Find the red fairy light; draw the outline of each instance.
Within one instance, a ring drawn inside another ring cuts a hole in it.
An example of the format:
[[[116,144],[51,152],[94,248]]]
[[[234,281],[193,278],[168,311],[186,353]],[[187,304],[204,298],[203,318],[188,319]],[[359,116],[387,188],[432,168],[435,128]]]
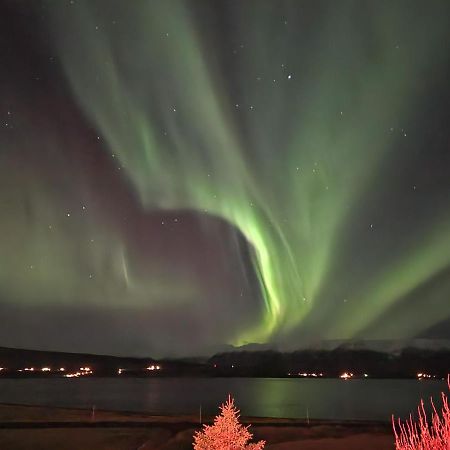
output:
[[[396,450],[450,450],[450,409],[447,396],[443,393],[441,393],[443,406],[440,415],[437,410],[432,399],[431,402],[432,410],[430,423],[428,420],[423,400],[418,408],[418,418],[415,422],[410,414],[409,420],[402,423],[399,418],[397,425],[393,416],[392,421],[395,438]],[[450,390],[450,374],[447,381]]]
[[[203,431],[197,431],[194,436],[194,450],[259,450],[263,449],[265,445],[265,441],[259,441],[258,443],[248,444],[253,436],[248,429],[251,426],[244,426],[239,423],[239,411],[235,408],[233,399],[229,396],[227,402],[220,407],[221,411],[220,415],[216,416],[213,425],[204,425]]]

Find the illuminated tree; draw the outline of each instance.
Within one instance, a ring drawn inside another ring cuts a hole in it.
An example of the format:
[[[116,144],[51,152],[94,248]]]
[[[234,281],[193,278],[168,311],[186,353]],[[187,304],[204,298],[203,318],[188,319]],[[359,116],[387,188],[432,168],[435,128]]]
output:
[[[248,430],[249,426],[244,426],[239,423],[239,411],[235,408],[233,399],[229,395],[227,403],[221,405],[221,414],[215,417],[214,424],[209,426],[205,424],[202,431],[197,431],[194,436],[194,450],[259,450],[264,449],[265,441],[259,441],[258,443],[248,444],[253,435]]]
[[[398,419],[398,431],[393,417],[392,419],[396,445],[396,450],[450,450],[450,409],[447,396],[442,392],[442,407],[441,414],[438,413],[432,400],[431,401],[433,411],[430,424],[428,421],[424,406],[423,399],[418,409],[418,420],[413,422],[412,415],[406,422],[402,423]],[[450,375],[447,382],[450,390]]]

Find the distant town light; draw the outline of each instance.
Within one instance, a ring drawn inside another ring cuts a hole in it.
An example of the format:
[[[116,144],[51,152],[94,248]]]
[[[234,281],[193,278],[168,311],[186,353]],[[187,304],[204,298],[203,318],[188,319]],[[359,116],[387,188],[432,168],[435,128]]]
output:
[[[50,372],[51,370],[51,368],[49,367],[44,367],[40,370],[43,372]],[[34,370],[33,368],[30,370]]]
[[[77,373],[69,373],[64,375],[64,377],[69,378],[78,377],[82,374],[79,372],[75,372]]]
[[[301,377],[310,378],[312,378],[323,377],[323,373],[315,373],[317,372],[309,373],[305,373],[307,372],[300,373],[300,371],[297,375]],[[291,375],[290,373],[287,375]]]
[[[93,372],[91,368],[89,367],[81,367],[80,366],[79,371],[71,373],[64,374],[64,377],[69,378],[77,378],[81,376],[85,376],[93,374]]]
[[[419,380],[424,379],[436,378],[436,376],[435,375],[431,375],[426,373],[419,373],[418,372],[417,377]]]
[[[345,372],[339,376],[341,377],[339,378],[346,380],[352,378],[354,376],[353,373],[349,372]]]

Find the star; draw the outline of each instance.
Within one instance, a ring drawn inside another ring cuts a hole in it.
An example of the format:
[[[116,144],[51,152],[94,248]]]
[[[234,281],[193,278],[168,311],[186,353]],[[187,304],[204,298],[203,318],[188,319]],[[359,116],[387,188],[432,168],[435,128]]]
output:
[[[421,314],[427,303],[444,312],[449,291],[439,274],[449,261],[445,249],[450,242],[445,193],[450,168],[447,149],[446,106],[450,88],[445,81],[445,53],[450,31],[437,15],[441,9],[427,3],[427,15],[437,32],[426,33],[418,5],[409,5],[407,28],[400,8],[373,8],[373,35],[385,37],[376,41],[358,25],[364,21],[364,11],[354,11],[354,21],[346,22],[345,15],[334,15],[333,8],[290,2],[277,12],[256,2],[254,12],[242,3],[221,2],[217,8],[156,2],[127,2],[126,14],[117,2],[83,2],[62,0],[51,7],[31,9],[23,20],[21,3],[8,2],[0,35],[8,70],[3,72],[1,84],[7,88],[0,114],[0,174],[4,187],[0,226],[4,236],[12,236],[3,253],[8,298],[30,304],[30,316],[36,307],[55,305],[55,313],[42,328],[73,326],[80,333],[94,321],[58,324],[60,314],[79,307],[114,318],[118,330],[126,328],[140,310],[146,321],[137,321],[133,344],[117,340],[124,348],[115,347],[108,324],[96,320],[92,350],[109,340],[107,351],[134,351],[133,347],[156,352],[202,352],[203,338],[213,347],[221,341],[266,341],[269,345],[282,336],[293,345],[309,332],[321,338],[336,333],[348,336],[384,335],[398,324],[398,334],[434,330],[441,314]],[[72,329],[54,341],[68,348]],[[189,330],[205,325],[198,339],[189,340]],[[236,291],[241,298],[242,314],[235,314]],[[360,49],[375,50],[374,58],[361,57]],[[217,321],[210,327],[211,317],[225,317],[228,323]],[[386,31],[385,12],[394,27]],[[130,268],[130,279],[125,288],[123,277]],[[45,40],[35,30],[45,26]],[[313,304],[316,309],[312,315],[304,314]],[[187,325],[175,328],[180,317]],[[429,61],[429,70],[423,71],[423,61]],[[39,27],[24,28],[35,20]],[[344,317],[351,308],[354,318]],[[401,315],[407,306],[412,314]]]

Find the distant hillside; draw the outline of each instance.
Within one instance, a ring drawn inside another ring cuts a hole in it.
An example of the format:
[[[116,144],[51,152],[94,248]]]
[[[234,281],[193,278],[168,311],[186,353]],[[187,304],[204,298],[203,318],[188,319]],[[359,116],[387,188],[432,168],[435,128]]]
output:
[[[331,351],[337,349],[364,350],[370,350],[388,353],[399,353],[406,348],[414,348],[426,350],[450,350],[450,340],[440,339],[405,339],[399,340],[389,339],[379,340],[328,340],[306,341],[288,349],[281,345],[277,346],[265,344],[249,344],[238,347],[229,346],[219,353],[234,351],[260,351],[271,350],[289,352],[303,350],[324,350]]]
[[[156,360],[152,358],[119,357],[117,356],[73,353],[19,349],[0,347],[0,372],[0,377],[8,377],[63,376],[67,374],[79,372],[81,368],[89,368],[92,372],[92,376],[176,376],[188,374],[195,375],[203,371],[204,365],[194,361],[178,360]],[[51,370],[41,370],[45,368]]]
[[[155,360],[151,358],[128,358],[105,355],[100,355],[73,353],[19,349],[0,347],[0,366],[11,370],[15,370],[33,367],[37,368],[48,367],[56,369],[62,367],[69,371],[75,370],[86,366],[99,370],[116,372],[117,368],[124,367],[136,370],[151,365]]]
[[[339,347],[332,350],[300,350],[293,352],[261,351],[257,352],[247,351],[235,351],[218,354],[209,359],[209,363],[215,372],[215,376],[262,376],[266,377],[293,376],[303,376],[303,374],[320,374],[325,377],[338,377],[345,373],[352,373],[358,377],[368,376],[373,377],[398,377],[415,378],[420,373],[430,375],[437,378],[445,378],[450,372],[450,350],[431,350],[412,348],[406,348],[396,353],[381,352],[367,349]]]
[[[268,349],[263,346],[248,346],[254,350],[233,349],[205,358],[162,359],[125,357],[17,349],[0,347],[0,377],[59,377],[78,372],[83,368],[89,367],[89,374],[84,373],[79,376],[175,376],[252,377],[282,377],[311,376],[338,377],[345,373],[352,373],[357,377],[417,377],[418,373],[427,374],[437,378],[445,378],[450,371],[450,350],[442,348],[438,350],[418,348],[406,348],[392,352],[372,350],[360,345],[346,343],[331,350],[325,349],[298,350],[293,352],[281,352]]]

